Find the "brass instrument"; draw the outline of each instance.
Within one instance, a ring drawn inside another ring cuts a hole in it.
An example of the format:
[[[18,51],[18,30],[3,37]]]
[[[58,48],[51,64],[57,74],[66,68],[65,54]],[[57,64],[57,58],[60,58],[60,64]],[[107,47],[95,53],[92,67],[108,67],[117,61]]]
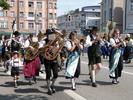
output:
[[[38,37],[38,41],[40,41],[46,38],[46,35],[40,31],[39,32],[37,36]]]
[[[31,60],[36,59],[34,58],[38,56],[38,52],[39,44],[38,42],[32,42],[31,45],[34,49],[29,48],[31,47],[26,48],[25,52],[25,56],[24,56],[26,60]]]
[[[39,51],[44,52],[41,54],[45,54],[43,56],[48,60],[53,60],[57,58],[59,54],[59,53],[62,49],[64,45],[64,42],[61,36],[64,35],[60,32],[55,30],[54,33],[56,36],[54,40],[49,41],[47,45],[41,50]]]

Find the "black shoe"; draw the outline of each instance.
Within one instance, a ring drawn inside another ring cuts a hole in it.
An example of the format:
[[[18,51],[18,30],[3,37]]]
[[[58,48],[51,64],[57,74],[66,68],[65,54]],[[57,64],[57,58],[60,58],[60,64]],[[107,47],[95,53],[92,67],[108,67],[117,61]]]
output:
[[[29,81],[29,85],[32,85],[31,81]]]
[[[52,93],[55,93],[56,91],[53,85],[52,87],[51,85]]]
[[[92,83],[92,87],[97,87],[97,84],[96,83]]]
[[[70,88],[74,91],[76,90],[76,87],[74,87]]]
[[[91,83],[92,81],[92,77],[90,75],[89,79],[90,77]]]
[[[112,84],[117,84],[119,83],[115,80],[112,80]]]
[[[52,95],[52,91],[50,87],[50,90],[49,88],[47,94],[50,95]]]

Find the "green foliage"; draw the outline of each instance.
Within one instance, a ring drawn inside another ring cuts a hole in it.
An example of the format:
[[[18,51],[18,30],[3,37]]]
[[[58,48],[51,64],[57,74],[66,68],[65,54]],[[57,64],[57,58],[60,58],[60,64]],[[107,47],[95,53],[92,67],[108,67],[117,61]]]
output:
[[[7,2],[6,0],[0,0],[0,7],[4,8],[2,9],[5,10],[9,10],[10,6]]]

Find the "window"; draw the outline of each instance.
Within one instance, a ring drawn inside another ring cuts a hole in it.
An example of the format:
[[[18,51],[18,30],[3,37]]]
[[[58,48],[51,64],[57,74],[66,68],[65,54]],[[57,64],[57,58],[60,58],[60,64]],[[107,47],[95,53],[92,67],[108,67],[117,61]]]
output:
[[[0,16],[4,16],[4,13],[1,9],[0,12]]]
[[[49,24],[49,28],[52,28],[53,25],[51,24]]]
[[[20,24],[19,28],[22,29],[24,28],[24,23],[23,22],[21,23]]]
[[[133,0],[130,0],[130,4],[131,2],[130,7],[130,11],[133,11]]]
[[[24,17],[24,12],[20,12],[19,16],[22,17]]]
[[[28,2],[28,7],[33,8],[34,7],[34,3],[32,2]]]
[[[49,8],[53,8],[53,3],[49,3]]]
[[[15,17],[15,12],[13,11],[11,11],[10,15],[11,17]]]
[[[53,19],[53,13],[49,13],[49,19]]]
[[[57,5],[58,4],[54,3],[54,8],[57,9]]]
[[[28,28],[30,29],[34,29],[34,23],[28,23]]]
[[[38,23],[38,29],[41,30],[42,28],[42,23]]]
[[[54,16],[55,20],[57,18],[57,14],[55,12]]]
[[[37,7],[38,9],[42,9],[42,2],[37,2]]]
[[[30,17],[34,17],[34,13],[33,12],[29,12],[28,15]]]
[[[42,17],[42,13],[40,11],[38,14],[38,17]]]
[[[13,0],[11,0],[10,5],[12,8],[15,4],[15,1]]]
[[[22,1],[20,1],[19,4],[20,7],[24,7],[24,2]]]
[[[7,25],[8,23],[4,21],[0,21],[0,28],[2,29],[7,28]]]

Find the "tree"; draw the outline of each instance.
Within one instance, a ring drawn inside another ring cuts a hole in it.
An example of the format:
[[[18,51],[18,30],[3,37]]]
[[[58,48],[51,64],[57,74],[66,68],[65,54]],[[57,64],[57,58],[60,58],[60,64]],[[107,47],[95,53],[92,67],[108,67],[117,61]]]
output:
[[[10,6],[7,2],[6,0],[0,0],[0,6],[3,10],[7,10],[11,7]]]

